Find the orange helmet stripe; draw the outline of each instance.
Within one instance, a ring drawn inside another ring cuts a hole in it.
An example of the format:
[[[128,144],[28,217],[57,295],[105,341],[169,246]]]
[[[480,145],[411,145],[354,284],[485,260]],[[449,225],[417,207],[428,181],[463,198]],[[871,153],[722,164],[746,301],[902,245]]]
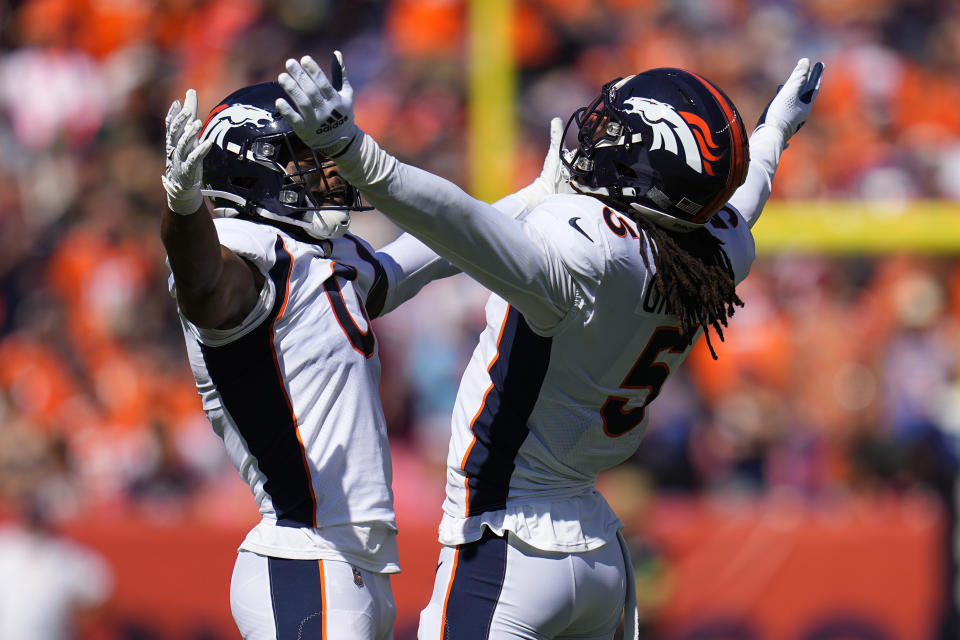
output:
[[[742,183],[745,176],[746,163],[744,158],[748,157],[746,148],[741,148],[740,142],[745,136],[742,123],[733,106],[728,99],[709,81],[695,73],[690,74],[699,80],[714,97],[730,125],[731,159],[730,169],[725,186],[709,204],[703,210],[711,215],[731,197],[733,193]],[[707,220],[695,220],[704,224]]]
[[[202,137],[205,130],[209,123],[217,113],[228,107],[229,105],[224,103],[219,105],[212,110],[204,121],[200,130],[198,134],[198,139]]]

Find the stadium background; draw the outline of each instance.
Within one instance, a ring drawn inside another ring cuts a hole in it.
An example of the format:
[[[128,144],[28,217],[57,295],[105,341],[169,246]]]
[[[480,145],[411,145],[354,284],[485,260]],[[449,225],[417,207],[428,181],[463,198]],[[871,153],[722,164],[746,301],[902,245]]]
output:
[[[812,118],[784,155],[769,208],[756,229],[761,257],[739,292],[748,305],[734,317],[716,363],[699,347],[653,406],[650,434],[633,460],[601,478],[602,487],[628,525],[648,638],[702,640],[907,640],[956,638],[954,532],[960,404],[960,264],[960,5],[949,0],[476,0],[0,0],[0,512],[15,527],[26,503],[34,516],[105,557],[114,581],[111,598],[82,638],[235,638],[226,595],[235,548],[257,514],[200,410],[166,285],[160,226],[163,117],[171,100],[195,86],[203,113],[236,87],[275,77],[286,57],[342,48],[357,95],[358,122],[400,158],[434,171],[491,200],[528,182],[540,170],[549,119],[585,104],[605,80],[657,65],[693,68],[724,88],[751,124],[801,55],[826,62],[825,81]],[[482,323],[483,290],[462,276],[432,285],[403,309],[374,323],[384,364],[382,395],[390,426],[404,573],[395,579],[398,640],[411,639],[432,583],[448,417],[460,373]],[[397,231],[372,212],[355,218],[355,230],[379,247]]]

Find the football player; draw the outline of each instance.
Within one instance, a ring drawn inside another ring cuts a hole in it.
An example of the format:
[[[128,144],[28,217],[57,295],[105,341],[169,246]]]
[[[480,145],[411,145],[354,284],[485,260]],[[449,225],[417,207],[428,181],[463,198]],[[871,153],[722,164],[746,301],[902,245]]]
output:
[[[655,69],[609,82],[591,104],[577,111],[568,122],[578,142],[569,157],[557,152],[568,172],[557,186],[544,179],[534,183],[545,193],[562,190],[531,209],[516,198],[512,217],[472,198],[447,181],[394,159],[352,121],[352,90],[346,79],[335,89],[313,59],[288,60],[278,79],[287,94],[276,106],[306,143],[333,158],[342,173],[378,210],[493,291],[486,306],[487,325],[464,373],[455,406],[447,467],[447,487],[439,533],[442,548],[432,598],[420,616],[420,640],[500,638],[612,638],[626,605],[635,612],[630,565],[620,529],[624,526],[595,488],[597,474],[629,458],[639,445],[648,420],[647,408],[701,333],[721,335],[739,300],[734,287],[746,277],[754,257],[752,230],[769,195],[781,152],[807,117],[818,91],[822,67],[801,59],[749,138],[734,104],[718,87],[700,75],[677,69]],[[635,616],[627,612],[626,638],[636,634]],[[342,59],[335,53],[332,73],[342,76]]]
[[[241,635],[248,640],[293,640],[301,638],[390,639],[396,611],[388,576],[399,571],[387,433],[378,393],[380,365],[371,319],[390,311],[433,279],[459,272],[411,236],[405,234],[379,252],[348,231],[350,212],[369,208],[328,158],[304,144],[274,105],[286,95],[275,81],[241,88],[220,102],[202,123],[197,117],[197,93],[189,89],[184,102],[174,101],[166,118],[166,168],[162,181],[168,196],[161,231],[171,271],[170,290],[176,299],[190,362],[205,412],[231,460],[253,493],[262,518],[240,544],[231,585],[231,608]],[[213,206],[213,218],[203,205],[205,195]]]

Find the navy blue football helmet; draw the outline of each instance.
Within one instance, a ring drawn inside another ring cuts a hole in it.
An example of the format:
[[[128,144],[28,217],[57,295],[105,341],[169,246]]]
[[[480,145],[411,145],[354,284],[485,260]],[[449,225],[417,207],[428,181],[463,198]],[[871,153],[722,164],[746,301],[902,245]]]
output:
[[[215,216],[239,217],[280,226],[291,225],[303,229],[312,237],[322,239],[338,237],[348,229],[351,211],[370,210],[363,203],[357,189],[341,178],[333,162],[304,144],[274,106],[277,98],[287,98],[278,82],[265,82],[243,88],[231,94],[210,111],[199,135],[201,141],[214,140],[213,144],[203,163],[203,194],[212,200]]]
[[[723,206],[745,179],[749,162],[749,151],[744,124],[734,104],[719,88],[701,76],[676,68],[659,68],[609,82],[591,104],[576,111],[567,122],[567,131],[576,123],[578,146],[569,156],[560,155],[572,176],[571,184],[577,191],[595,196],[626,212],[633,212],[667,228],[679,231],[690,231],[701,227]]]

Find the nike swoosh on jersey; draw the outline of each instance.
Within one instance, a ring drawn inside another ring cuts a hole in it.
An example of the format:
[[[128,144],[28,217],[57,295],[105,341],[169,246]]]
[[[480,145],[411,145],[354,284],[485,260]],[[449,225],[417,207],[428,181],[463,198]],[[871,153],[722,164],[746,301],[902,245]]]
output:
[[[572,227],[587,238],[589,241],[593,242],[592,238],[580,227],[577,221],[580,220],[580,217],[571,217],[568,222],[570,225]]]

